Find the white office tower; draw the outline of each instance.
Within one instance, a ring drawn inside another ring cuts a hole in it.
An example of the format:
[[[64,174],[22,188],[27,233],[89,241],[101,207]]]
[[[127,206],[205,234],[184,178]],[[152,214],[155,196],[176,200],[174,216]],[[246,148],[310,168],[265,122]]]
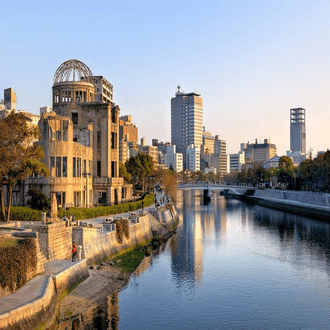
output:
[[[294,108],[290,110],[290,151],[287,151],[287,156],[292,158],[295,165],[299,165],[302,161],[306,159],[306,125],[305,108]]]
[[[174,145],[169,145],[168,144],[167,149],[165,156],[165,165],[169,170],[171,166],[172,166],[175,172],[181,172],[183,169],[183,157],[182,153],[176,153],[176,146]]]
[[[200,148],[202,144],[203,126],[203,102],[200,94],[194,93],[189,93],[187,94],[180,91],[180,86],[178,86],[178,91],[175,95],[175,97],[171,99],[171,144],[177,146],[177,152],[183,153],[184,159],[184,167],[187,168],[186,150],[189,145],[193,145]]]
[[[188,146],[186,150],[186,165],[188,170],[196,172],[196,171],[200,171],[200,147],[192,144]]]

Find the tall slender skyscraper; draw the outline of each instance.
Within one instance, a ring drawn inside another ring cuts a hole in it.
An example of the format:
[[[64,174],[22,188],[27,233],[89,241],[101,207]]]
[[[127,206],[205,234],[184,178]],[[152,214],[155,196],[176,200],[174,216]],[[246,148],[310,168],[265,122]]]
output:
[[[299,152],[305,154],[306,152],[306,138],[305,113],[305,109],[301,108],[292,108],[294,109],[290,109],[290,148],[291,152]]]
[[[186,148],[192,144],[200,148],[202,144],[203,126],[203,118],[202,99],[201,95],[193,92],[186,94],[180,91],[180,86],[178,86],[178,91],[175,95],[175,97],[171,99],[171,139],[172,145],[177,145],[177,152],[184,154],[184,164],[186,164]]]

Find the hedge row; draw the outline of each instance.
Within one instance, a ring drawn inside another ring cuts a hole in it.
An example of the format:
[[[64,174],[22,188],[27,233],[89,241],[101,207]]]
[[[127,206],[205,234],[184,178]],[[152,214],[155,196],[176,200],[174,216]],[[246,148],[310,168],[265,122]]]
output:
[[[25,284],[27,280],[31,279],[31,271],[36,276],[37,258],[37,252],[34,240],[29,239],[21,240],[19,245],[12,247],[0,248],[0,263],[1,267],[0,278],[0,286],[3,288],[8,287],[11,292],[16,290]]]
[[[132,211],[142,208],[142,201],[138,201],[136,202],[132,202],[110,206],[90,208],[76,208],[72,207],[65,210],[59,209],[58,213],[58,217],[63,218],[65,215],[69,218],[70,215],[74,215],[76,220],[79,220],[104,216]],[[41,221],[41,211],[33,210],[29,208],[25,207],[11,207],[11,219],[17,221]],[[154,202],[154,195],[146,195],[143,200],[144,202],[144,207],[152,205]]]
[[[26,207],[11,207],[10,218],[15,221],[41,221],[41,215],[42,211],[36,210]]]

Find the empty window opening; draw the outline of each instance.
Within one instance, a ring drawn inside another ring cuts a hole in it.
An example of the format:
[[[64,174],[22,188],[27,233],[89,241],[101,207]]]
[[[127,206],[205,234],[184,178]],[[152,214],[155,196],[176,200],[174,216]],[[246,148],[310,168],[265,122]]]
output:
[[[72,120],[73,124],[78,124],[78,113],[74,112],[72,112]]]

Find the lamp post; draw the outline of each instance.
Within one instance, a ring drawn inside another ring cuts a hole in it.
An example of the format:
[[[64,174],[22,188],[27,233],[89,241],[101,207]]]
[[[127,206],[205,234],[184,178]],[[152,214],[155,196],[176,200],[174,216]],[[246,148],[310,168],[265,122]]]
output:
[[[85,192],[86,190],[86,195],[85,199],[86,203],[86,208],[88,208],[89,202],[89,193],[88,195],[89,190],[88,188],[89,184],[88,179],[91,175],[91,172],[84,172],[83,175],[86,179],[86,186],[84,186]]]

